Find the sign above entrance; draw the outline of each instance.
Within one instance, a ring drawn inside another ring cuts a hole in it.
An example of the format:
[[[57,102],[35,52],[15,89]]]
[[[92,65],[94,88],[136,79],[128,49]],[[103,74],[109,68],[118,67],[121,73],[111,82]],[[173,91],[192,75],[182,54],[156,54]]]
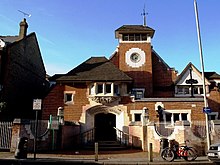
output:
[[[122,110],[121,109],[117,107],[113,107],[101,106],[97,106],[90,108],[88,111],[89,114],[91,115],[99,113],[113,113],[119,115],[121,114]]]

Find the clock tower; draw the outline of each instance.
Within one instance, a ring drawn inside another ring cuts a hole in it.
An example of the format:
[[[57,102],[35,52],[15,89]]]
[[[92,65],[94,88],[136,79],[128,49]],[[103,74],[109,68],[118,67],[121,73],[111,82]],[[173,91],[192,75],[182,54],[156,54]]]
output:
[[[133,78],[133,89],[141,89],[143,92],[144,97],[149,97],[153,95],[153,89],[152,66],[152,53],[151,40],[153,37],[155,30],[147,26],[143,25],[124,25],[116,30],[115,32],[115,36],[119,41],[119,45],[117,50],[111,59],[114,64],[119,67],[119,69],[126,73],[128,75]]]

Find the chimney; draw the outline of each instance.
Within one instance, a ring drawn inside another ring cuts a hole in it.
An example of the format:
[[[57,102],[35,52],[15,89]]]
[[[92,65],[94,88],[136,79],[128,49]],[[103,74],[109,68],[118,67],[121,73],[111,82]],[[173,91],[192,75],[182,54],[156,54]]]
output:
[[[20,28],[19,35],[19,39],[17,40],[20,40],[24,38],[26,36],[27,32],[28,25],[25,18],[20,22]]]

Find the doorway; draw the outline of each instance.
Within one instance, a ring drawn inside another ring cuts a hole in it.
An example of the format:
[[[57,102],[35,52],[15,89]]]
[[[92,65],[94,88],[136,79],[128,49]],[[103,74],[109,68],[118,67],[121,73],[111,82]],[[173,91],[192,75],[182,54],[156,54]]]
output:
[[[95,115],[95,141],[116,141],[116,130],[113,128],[116,127],[116,115],[109,113],[100,113]]]

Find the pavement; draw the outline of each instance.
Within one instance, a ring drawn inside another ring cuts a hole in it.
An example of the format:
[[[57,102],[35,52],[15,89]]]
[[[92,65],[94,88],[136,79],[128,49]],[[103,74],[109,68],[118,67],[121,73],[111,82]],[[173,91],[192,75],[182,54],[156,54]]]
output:
[[[172,162],[167,162],[162,159],[159,155],[154,153],[152,163],[148,158],[148,153],[138,150],[128,150],[124,151],[100,151],[98,155],[99,156],[95,156],[94,151],[73,151],[53,152],[49,153],[44,152],[38,153],[35,155],[32,153],[27,154],[27,159],[15,159],[14,153],[8,152],[0,152],[0,165],[36,165],[44,164],[48,165],[53,164],[59,165],[70,164],[88,164],[95,165],[99,164],[108,165],[165,165],[169,164],[182,165],[187,165],[191,164],[195,165],[206,164],[208,165],[215,164],[214,162],[208,160],[206,156],[198,157],[195,161],[189,162],[182,159],[176,159]],[[34,157],[35,156],[35,160]]]

